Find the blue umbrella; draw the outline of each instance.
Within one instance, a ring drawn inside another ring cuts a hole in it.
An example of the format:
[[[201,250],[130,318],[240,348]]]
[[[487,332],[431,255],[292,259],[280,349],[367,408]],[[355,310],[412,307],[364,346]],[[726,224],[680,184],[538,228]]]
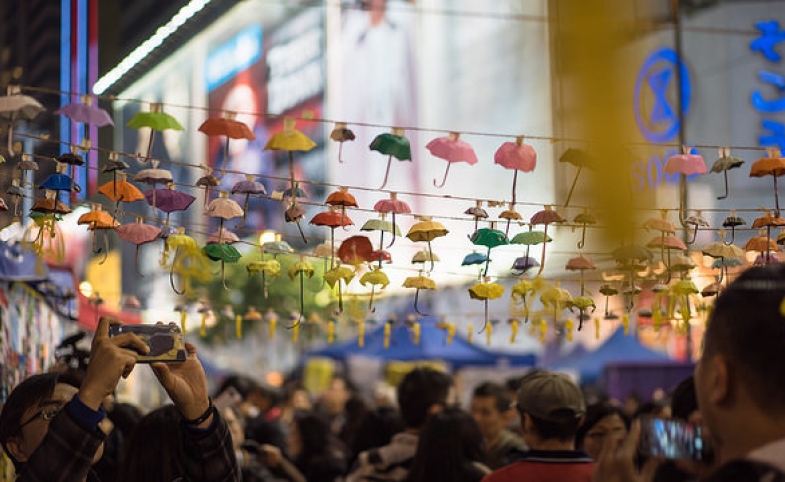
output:
[[[485,254],[473,252],[465,256],[461,264],[464,266],[482,264],[489,260]]]

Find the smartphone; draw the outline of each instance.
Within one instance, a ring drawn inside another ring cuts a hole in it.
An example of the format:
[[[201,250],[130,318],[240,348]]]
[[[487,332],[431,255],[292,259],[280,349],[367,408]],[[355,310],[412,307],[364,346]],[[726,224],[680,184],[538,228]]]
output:
[[[225,409],[231,407],[235,407],[244,400],[242,396],[233,386],[229,386],[216,397],[213,401],[213,405],[221,412]]]
[[[641,427],[640,444],[640,451],[643,455],[678,460],[691,460],[703,462],[709,462],[713,460],[714,454],[709,441],[704,435],[702,428],[676,419],[664,419],[645,417],[640,420]]]
[[[150,349],[149,354],[138,356],[137,363],[170,362],[182,362],[186,360],[186,355],[185,345],[182,333],[178,325],[173,324],[147,325],[136,325],[114,324],[109,326],[109,336],[112,337],[125,333],[135,333]]]

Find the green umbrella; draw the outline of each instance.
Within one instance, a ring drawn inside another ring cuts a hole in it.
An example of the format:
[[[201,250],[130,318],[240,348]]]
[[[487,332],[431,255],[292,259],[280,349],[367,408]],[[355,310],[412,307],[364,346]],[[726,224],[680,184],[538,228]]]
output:
[[[492,222],[492,228],[481,228],[473,233],[470,239],[474,245],[486,246],[488,249],[483,276],[487,276],[490,260],[490,252],[492,248],[503,245],[509,244],[509,240],[503,231],[494,229]]]
[[[150,159],[152,152],[152,148],[156,131],[162,131],[170,129],[180,131],[184,130],[182,125],[176,119],[170,115],[161,111],[162,107],[160,103],[152,103],[149,112],[140,112],[136,114],[127,122],[126,126],[136,129],[147,128],[151,129],[147,153],[144,160]]]
[[[363,231],[380,231],[380,245],[379,252],[380,256],[379,261],[379,267],[381,267],[382,259],[381,255],[384,248],[384,234],[385,232],[393,234],[393,237],[397,236],[401,236],[401,231],[397,224],[395,224],[385,219],[386,213],[381,213],[381,218],[372,218],[365,222],[361,229]]]
[[[404,135],[404,129],[394,128],[391,133],[384,133],[377,136],[370,145],[370,149],[388,155],[388,159],[386,171],[383,183],[379,189],[383,189],[386,186],[390,170],[392,156],[402,161],[406,160],[411,161],[411,150],[409,140]]]
[[[529,223],[529,231],[522,232],[517,234],[510,240],[510,244],[521,244],[526,246],[526,249],[524,257],[529,258],[530,246],[544,243],[551,242],[552,238],[543,231],[533,230],[533,226]]]
[[[225,243],[211,243],[204,246],[202,251],[207,257],[213,261],[221,261],[221,274],[223,281],[224,288],[228,289],[225,282],[225,263],[237,263],[241,257],[241,255],[237,249],[230,245]]]

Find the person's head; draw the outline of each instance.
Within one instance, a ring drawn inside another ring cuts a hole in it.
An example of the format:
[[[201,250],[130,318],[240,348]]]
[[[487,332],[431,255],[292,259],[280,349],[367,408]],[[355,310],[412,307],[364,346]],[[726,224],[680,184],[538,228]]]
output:
[[[626,414],[631,417],[636,413],[641,403],[640,397],[638,393],[633,391],[628,394],[624,402],[623,408]]]
[[[781,426],[785,415],[785,370],[781,369],[785,361],[785,316],[783,312],[783,300],[785,296],[785,265],[775,264],[762,267],[754,267],[745,271],[718,296],[706,328],[703,354],[695,370],[696,396],[701,415],[712,434],[732,454],[741,428],[746,426],[749,433],[750,423],[769,428],[768,433]]]
[[[521,421],[525,443],[535,449],[545,443],[551,441],[570,444],[574,442],[577,430],[581,423],[586,411],[584,397],[578,386],[568,377],[562,374],[542,370],[528,374],[523,377],[517,399],[517,408],[521,416]]]
[[[295,415],[289,430],[287,437],[287,451],[295,461],[306,462],[313,457],[327,453],[330,449],[332,436],[329,422],[322,417],[313,412],[305,411],[298,411]]]
[[[347,402],[356,391],[354,385],[347,379],[340,376],[335,376],[330,382],[322,395],[322,400],[328,412],[332,415],[341,414],[344,410]]]
[[[352,445],[352,453],[357,454],[369,450],[387,445],[395,434],[403,431],[404,427],[403,421],[397,410],[390,407],[380,407],[365,414],[358,427]]]
[[[623,436],[630,429],[630,420],[621,408],[609,404],[601,403],[588,406],[584,421],[578,429],[575,436],[576,447],[583,450],[592,458],[596,460],[601,452],[603,445],[608,437],[614,437]]]
[[[65,373],[52,372],[29,377],[18,385],[10,394],[0,413],[0,443],[17,469],[26,462],[39,446],[47,433],[50,422],[73,397],[78,392],[79,380],[70,377]],[[100,459],[103,450],[101,447],[96,453],[93,463]]]
[[[161,408],[154,410],[143,417],[136,426],[126,446],[125,458],[118,473],[121,482],[170,482],[183,475],[183,468],[182,463],[184,456],[182,443],[181,428],[182,416],[174,405],[168,405]]]
[[[469,414],[457,408],[450,407],[430,416],[420,432],[416,454],[410,473],[410,480],[444,480],[459,481],[464,480],[467,469],[472,462],[483,462],[483,437],[477,424]]]
[[[242,401],[239,403],[238,407],[242,416],[252,418],[263,414],[275,405],[276,399],[273,392],[261,385],[253,378],[243,375],[233,375],[225,378],[215,395],[221,394],[231,387],[242,397]]]
[[[512,401],[505,386],[491,382],[485,382],[476,387],[473,392],[470,406],[471,414],[478,425],[482,434],[486,441],[495,440],[507,425],[513,412],[512,407]]]
[[[445,373],[429,368],[416,368],[404,376],[397,388],[397,397],[401,414],[406,428],[413,429],[421,428],[430,414],[446,407],[452,385],[452,377]]]

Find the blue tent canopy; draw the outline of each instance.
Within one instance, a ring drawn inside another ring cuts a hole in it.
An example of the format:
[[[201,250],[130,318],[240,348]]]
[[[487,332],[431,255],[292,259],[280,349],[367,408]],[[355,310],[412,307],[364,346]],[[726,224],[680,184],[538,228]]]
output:
[[[612,363],[629,362],[660,362],[669,360],[668,356],[664,354],[645,347],[633,336],[625,336],[621,326],[599,347],[595,350],[576,357],[571,356],[552,367],[557,370],[574,370],[580,374],[581,383],[591,383],[597,381],[602,375],[605,366]]]
[[[536,362],[536,356],[529,354],[519,354],[497,353],[469,343],[467,339],[456,334],[450,345],[446,343],[446,332],[435,326],[436,319],[421,319],[420,344],[415,344],[411,330],[405,325],[392,326],[389,348],[384,348],[384,325],[366,334],[364,347],[359,347],[357,339],[324,347],[307,353],[305,357],[326,357],[338,360],[345,360],[348,356],[355,355],[382,359],[386,361],[408,361],[439,360],[449,363],[455,369],[467,366],[493,366],[501,364],[512,366],[533,366]]]

